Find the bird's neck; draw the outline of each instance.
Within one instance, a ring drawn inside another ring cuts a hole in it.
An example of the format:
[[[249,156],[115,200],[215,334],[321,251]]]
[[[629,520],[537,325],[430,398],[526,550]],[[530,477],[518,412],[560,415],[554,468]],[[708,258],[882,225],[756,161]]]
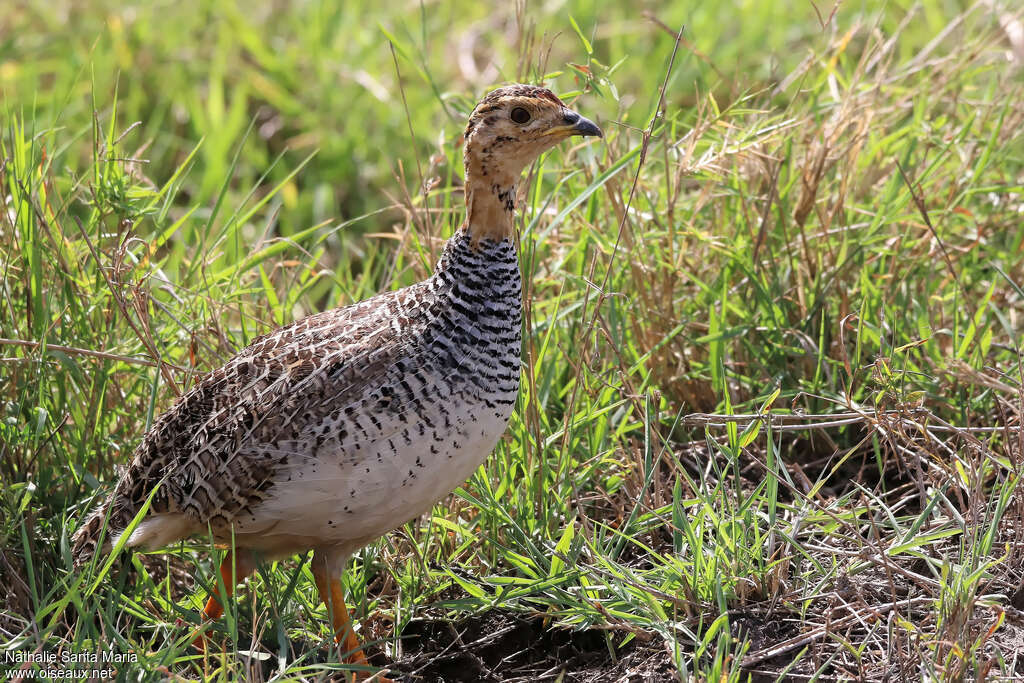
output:
[[[467,162],[465,192],[467,207],[466,219],[447,244],[436,270],[446,276],[456,273],[473,273],[476,280],[494,285],[496,280],[506,280],[513,275],[517,282],[519,277],[514,224],[515,195],[515,177],[487,172],[487,167],[480,168]]]
[[[495,239],[490,236],[478,238],[464,226],[447,242],[436,266],[432,280],[439,291],[447,292],[446,296],[454,296],[464,303],[470,300],[473,306],[482,305],[490,312],[517,309],[521,306],[521,282],[517,252],[515,242],[512,238]]]
[[[467,215],[463,229],[471,235],[474,243],[487,239],[497,242],[514,237],[514,214],[516,189],[514,184],[506,187],[502,186],[467,188],[466,194],[467,204]]]
[[[506,161],[499,163],[490,148],[477,149],[478,145],[468,144],[465,162],[465,193],[467,208],[466,220],[462,228],[471,235],[474,245],[487,238],[496,242],[514,238],[514,217],[516,194],[516,182],[521,172],[521,168],[514,168]]]

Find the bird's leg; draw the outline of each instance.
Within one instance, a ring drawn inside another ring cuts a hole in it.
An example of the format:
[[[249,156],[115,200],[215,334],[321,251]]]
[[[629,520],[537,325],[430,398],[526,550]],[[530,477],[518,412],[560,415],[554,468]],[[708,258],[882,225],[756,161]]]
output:
[[[344,600],[343,588],[338,577],[331,577],[327,567],[327,563],[314,558],[312,569],[315,582],[321,598],[328,610],[335,633],[335,639],[344,649],[347,653],[345,658],[347,663],[361,665],[369,665],[360,643],[352,627],[350,616]]]
[[[255,559],[250,552],[243,550],[237,552],[229,550],[221,562],[219,571],[225,596],[218,596],[219,586],[215,586],[202,612],[202,616],[207,620],[215,620],[220,618],[224,613],[223,603],[232,597],[236,586],[255,569]],[[205,652],[206,642],[205,634],[200,634],[193,642],[193,646]]]

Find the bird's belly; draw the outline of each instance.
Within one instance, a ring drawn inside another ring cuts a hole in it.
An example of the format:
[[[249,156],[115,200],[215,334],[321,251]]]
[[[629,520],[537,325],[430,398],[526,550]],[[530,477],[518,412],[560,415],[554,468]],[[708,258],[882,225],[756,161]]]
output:
[[[505,392],[480,401],[444,405],[443,401],[413,422],[378,416],[380,426],[370,438],[358,440],[338,449],[324,449],[290,458],[294,462],[268,492],[269,496],[237,520],[235,531],[248,546],[299,550],[315,546],[348,544],[356,548],[422,514],[467,479],[491,452],[506,429],[516,392]]]

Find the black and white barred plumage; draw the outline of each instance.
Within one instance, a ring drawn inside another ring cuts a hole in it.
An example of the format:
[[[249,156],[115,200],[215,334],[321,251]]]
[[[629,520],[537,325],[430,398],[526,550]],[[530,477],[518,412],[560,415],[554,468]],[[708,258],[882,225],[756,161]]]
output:
[[[155,549],[191,535],[211,533],[217,541],[269,559],[314,548],[332,576],[338,574],[352,551],[422,513],[470,476],[489,454],[505,430],[517,397],[520,371],[522,290],[512,225],[516,182],[527,162],[569,135],[600,135],[595,125],[566,108],[550,91],[530,86],[513,86],[490,93],[475,109],[465,133],[467,220],[447,244],[431,277],[410,287],[302,319],[255,340],[223,366],[210,373],[151,425],[107,501],[83,522],[72,541],[76,565],[119,537],[151,496],[149,512],[127,540],[128,545]],[[508,112],[529,108],[528,122],[512,122]]]
[[[157,548],[169,541],[144,538],[154,528],[170,529],[177,536],[186,525],[198,534],[208,525],[229,537],[233,525],[237,540],[274,555],[297,552],[274,532],[305,536],[313,531],[305,520],[301,532],[261,515],[265,512],[305,519],[307,502],[321,507],[342,494],[348,499],[333,518],[325,519],[321,539],[336,527],[341,535],[372,538],[396,526],[387,507],[401,512],[399,524],[418,515],[465,478],[485,458],[503,432],[518,392],[521,338],[521,281],[513,241],[482,240],[474,248],[470,231],[460,230],[446,246],[433,275],[421,283],[339,310],[311,316],[254,341],[221,368],[208,375],[152,426],[112,497],[107,540],[125,528],[157,483],[162,481],[150,507],[151,520],[138,531],[138,545]],[[400,483],[382,507],[379,497],[385,483]],[[385,517],[378,523],[354,524],[352,518]],[[105,507],[86,524],[102,525]],[[87,557],[91,546],[76,545],[76,556]],[[387,481],[367,475],[387,469]],[[319,477],[325,485],[305,483]]]

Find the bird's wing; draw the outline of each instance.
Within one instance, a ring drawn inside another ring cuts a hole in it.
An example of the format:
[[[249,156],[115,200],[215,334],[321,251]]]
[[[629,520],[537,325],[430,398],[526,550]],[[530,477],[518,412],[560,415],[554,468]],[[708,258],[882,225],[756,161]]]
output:
[[[221,367],[209,373],[155,421],[136,450],[109,501],[92,516],[109,516],[108,528],[114,533],[125,528],[158,485],[149,513],[185,513],[201,528],[229,524],[235,517],[264,498],[274,482],[275,475],[289,460],[288,445],[302,440],[327,413],[356,402],[379,385],[409,340],[395,320],[406,311],[405,300],[418,295],[413,288],[386,293],[347,307],[310,316],[257,339]],[[94,547],[100,523],[88,519],[75,539],[76,556]]]

